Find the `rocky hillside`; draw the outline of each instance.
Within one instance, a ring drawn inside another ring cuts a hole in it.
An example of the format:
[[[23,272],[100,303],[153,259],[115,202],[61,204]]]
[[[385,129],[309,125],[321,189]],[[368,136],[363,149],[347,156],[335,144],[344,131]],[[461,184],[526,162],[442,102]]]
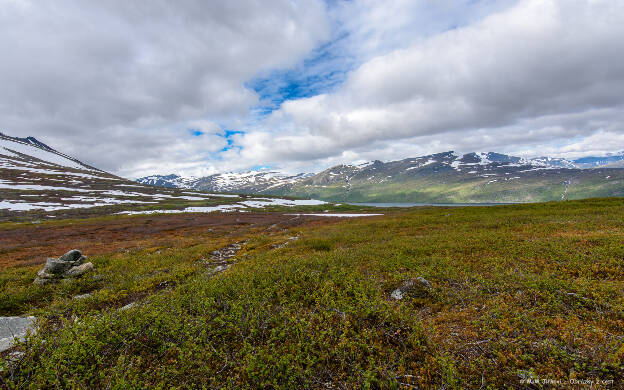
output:
[[[262,209],[269,206],[294,206],[319,204],[323,202],[302,201],[274,198],[256,198],[249,196],[210,193],[142,184],[122,178],[93,167],[58,151],[32,137],[22,138],[8,136],[0,133],[0,220],[18,219],[33,215],[39,218],[72,217],[97,214],[170,212],[204,212],[253,209]],[[181,181],[176,187],[184,187]],[[156,182],[149,184],[163,184]]]
[[[443,203],[527,202],[596,197],[624,196],[624,171],[620,161],[615,157],[602,160],[587,158],[572,161],[563,159],[544,157],[528,159],[491,152],[487,153],[478,152],[459,155],[453,151],[389,162],[375,161],[359,165],[338,165],[318,173],[293,176],[281,175],[276,172],[254,172],[219,174],[186,182],[186,187],[204,190],[293,196],[345,202],[420,202]],[[174,175],[167,181],[164,176],[157,177],[171,187],[184,179]],[[139,179],[141,183],[151,184],[145,179]]]

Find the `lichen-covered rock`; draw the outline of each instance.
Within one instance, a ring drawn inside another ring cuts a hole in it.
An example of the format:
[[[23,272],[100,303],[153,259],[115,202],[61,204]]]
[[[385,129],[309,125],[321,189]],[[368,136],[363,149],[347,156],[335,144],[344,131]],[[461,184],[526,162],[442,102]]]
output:
[[[29,316],[31,317],[0,317],[0,352],[7,350],[13,345],[15,339],[22,341],[29,331],[34,332],[35,330],[35,317]]]
[[[55,276],[52,274],[50,274],[46,272],[45,268],[39,270],[37,274],[37,276],[40,278],[47,279],[51,279]]]
[[[65,272],[63,276],[66,277],[75,277],[80,276],[94,269],[92,262],[88,262],[71,268],[67,271]]]
[[[80,250],[74,249],[69,251],[60,257],[59,260],[65,262],[69,262],[74,263],[80,261],[81,257],[82,257],[82,253]]]
[[[391,296],[392,299],[399,300],[403,299],[406,296],[419,297],[423,297],[427,295],[432,288],[431,283],[425,279],[421,277],[417,277],[415,281],[410,279],[403,282],[399,287],[392,291]]]
[[[427,289],[431,289],[432,287],[430,282],[422,277],[420,277],[420,276],[416,278],[417,282],[418,282],[424,287]]]
[[[52,282],[57,276],[54,275],[46,272],[45,268],[43,268],[37,272],[37,277],[34,282],[34,284],[41,285],[43,285]]]
[[[70,268],[72,267],[72,263],[66,262],[59,259],[52,258],[48,258],[44,267],[44,271],[49,274],[62,274]]]

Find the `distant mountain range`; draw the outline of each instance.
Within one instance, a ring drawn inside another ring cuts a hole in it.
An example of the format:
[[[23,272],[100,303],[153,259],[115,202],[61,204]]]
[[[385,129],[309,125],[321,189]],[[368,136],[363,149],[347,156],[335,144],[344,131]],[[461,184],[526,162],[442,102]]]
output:
[[[315,174],[288,175],[275,171],[257,171],[217,174],[200,178],[185,178],[175,175],[145,177],[136,181],[143,184],[210,191],[302,197],[341,202],[416,202],[441,203],[526,202],[597,197],[624,196],[624,158],[624,152],[601,157],[585,157],[573,160],[545,157],[529,159],[492,152],[477,152],[460,155],[451,151],[442,153],[388,162],[374,161],[359,165],[338,165]]]
[[[358,165],[338,165],[317,173],[290,175],[268,170],[219,174],[198,178],[186,178],[175,175],[145,177],[135,182],[116,176],[86,164],[54,149],[33,137],[11,137],[0,133],[0,219],[10,214],[38,210],[49,212],[84,209],[105,206],[106,213],[138,208],[179,207],[191,201],[203,206],[222,204],[227,200],[236,207],[247,207],[248,196],[230,198],[212,192],[285,196],[316,199],[337,202],[412,202],[437,203],[524,202],[601,197],[624,196],[624,153],[570,160],[543,157],[528,159],[496,153],[470,153],[462,155],[448,152],[390,162],[374,161]],[[202,194],[195,191],[209,191]]]

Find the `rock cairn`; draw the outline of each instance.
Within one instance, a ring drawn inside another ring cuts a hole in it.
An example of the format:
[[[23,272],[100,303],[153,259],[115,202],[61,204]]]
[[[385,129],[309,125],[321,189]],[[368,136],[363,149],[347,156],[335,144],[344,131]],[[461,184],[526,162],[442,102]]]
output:
[[[38,273],[34,283],[40,285],[68,278],[72,278],[81,276],[86,273],[93,270],[93,265],[90,261],[85,263],[86,258],[80,250],[75,249],[66,253],[58,259],[54,258],[47,258],[46,264]]]

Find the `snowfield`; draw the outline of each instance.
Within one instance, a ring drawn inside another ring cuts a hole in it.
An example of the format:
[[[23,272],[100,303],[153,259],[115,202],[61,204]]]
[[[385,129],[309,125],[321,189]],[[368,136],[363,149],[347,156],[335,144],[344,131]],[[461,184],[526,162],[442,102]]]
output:
[[[179,210],[156,210],[134,211],[128,211],[120,212],[119,214],[135,215],[142,214],[173,213],[207,213],[219,211],[236,211],[243,212],[250,208],[256,209],[271,206],[283,206],[292,207],[296,206],[317,205],[327,204],[327,202],[316,200],[294,200],[275,198],[259,198],[251,200],[243,201],[238,203],[208,207],[201,207],[197,206],[193,207],[189,207]],[[347,215],[345,214],[341,214],[338,216]],[[304,214],[307,215],[315,215],[313,214]],[[378,216],[382,214],[374,214]],[[321,214],[324,216],[328,214]]]

